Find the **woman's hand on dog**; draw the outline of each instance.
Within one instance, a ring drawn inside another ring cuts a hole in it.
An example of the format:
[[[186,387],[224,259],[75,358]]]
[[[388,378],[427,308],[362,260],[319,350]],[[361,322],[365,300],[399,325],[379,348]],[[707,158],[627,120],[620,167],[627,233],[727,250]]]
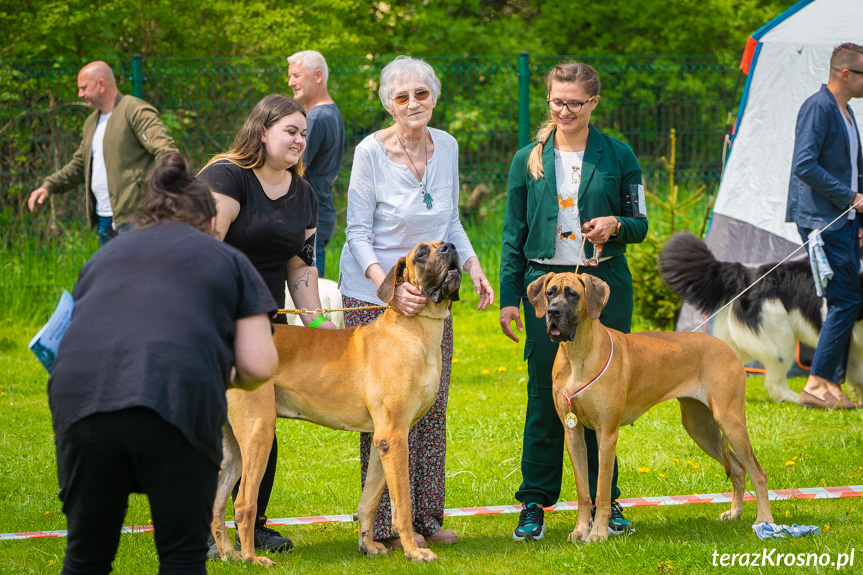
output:
[[[395,305],[406,317],[410,317],[422,310],[426,303],[428,298],[424,295],[414,286],[408,282],[404,282],[396,287],[391,305]]]

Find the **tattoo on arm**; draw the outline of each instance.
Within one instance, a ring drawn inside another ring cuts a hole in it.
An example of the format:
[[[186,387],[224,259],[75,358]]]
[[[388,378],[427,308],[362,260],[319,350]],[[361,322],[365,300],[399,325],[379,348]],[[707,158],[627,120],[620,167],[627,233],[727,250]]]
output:
[[[301,283],[304,283],[307,288],[309,287],[309,282],[311,275],[311,271],[307,268],[304,273],[298,278],[296,282],[292,284],[292,291],[296,293],[299,289]]]

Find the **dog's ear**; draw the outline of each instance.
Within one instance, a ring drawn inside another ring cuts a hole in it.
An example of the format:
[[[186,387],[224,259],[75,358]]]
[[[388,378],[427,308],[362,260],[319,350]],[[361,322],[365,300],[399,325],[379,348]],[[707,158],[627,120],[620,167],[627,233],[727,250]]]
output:
[[[396,287],[404,282],[403,274],[406,268],[406,258],[402,256],[389,272],[377,290],[377,295],[380,300],[388,304],[392,301]]]
[[[547,306],[547,300],[545,294],[547,284],[554,274],[551,272],[541,276],[528,285],[527,291],[528,299],[535,309],[536,317],[540,318],[546,316]]]
[[[588,317],[593,320],[599,319],[602,310],[605,306],[609,298],[610,289],[605,281],[587,274],[582,274],[581,278],[585,288],[585,304]]]

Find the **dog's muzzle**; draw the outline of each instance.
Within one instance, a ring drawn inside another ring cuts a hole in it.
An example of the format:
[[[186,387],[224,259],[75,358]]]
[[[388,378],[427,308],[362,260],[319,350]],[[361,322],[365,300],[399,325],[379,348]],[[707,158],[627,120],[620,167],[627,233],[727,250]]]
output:
[[[452,301],[459,301],[459,292],[462,276],[460,268],[460,259],[454,243],[443,242],[437,249],[436,258],[443,259],[448,262],[445,272],[438,287],[431,286],[426,291],[426,295],[435,303],[439,303],[443,300],[448,298]]]
[[[551,305],[547,310],[546,314],[547,332],[551,339],[556,342],[571,341],[575,339],[577,323],[570,327],[566,325],[567,315],[564,309],[558,306]]]

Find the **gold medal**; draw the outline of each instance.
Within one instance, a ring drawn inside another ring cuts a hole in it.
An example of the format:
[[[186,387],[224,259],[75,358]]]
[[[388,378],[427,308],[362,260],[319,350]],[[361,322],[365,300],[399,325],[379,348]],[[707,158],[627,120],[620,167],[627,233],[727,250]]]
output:
[[[565,416],[564,421],[567,428],[573,429],[577,423],[577,419],[575,415],[571,412]]]

